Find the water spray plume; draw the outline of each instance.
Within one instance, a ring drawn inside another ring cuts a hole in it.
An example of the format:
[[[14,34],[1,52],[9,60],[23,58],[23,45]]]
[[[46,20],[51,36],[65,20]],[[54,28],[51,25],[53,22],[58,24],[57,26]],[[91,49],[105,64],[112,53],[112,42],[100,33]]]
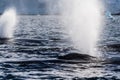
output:
[[[97,42],[99,38],[99,34],[101,30],[100,26],[101,28],[102,18],[103,20],[101,10],[102,9],[101,4],[102,3],[97,0],[62,0],[60,5],[61,5],[62,19],[63,20],[67,23],[65,23],[66,29],[69,31],[67,31],[70,36],[73,43],[74,43],[74,47],[80,51],[80,52],[84,54],[88,54],[93,56],[97,56],[98,54],[96,46]]]
[[[17,23],[17,16],[15,8],[9,8],[8,10],[7,8],[1,16],[0,19],[0,38],[12,38],[13,36],[14,30]]]

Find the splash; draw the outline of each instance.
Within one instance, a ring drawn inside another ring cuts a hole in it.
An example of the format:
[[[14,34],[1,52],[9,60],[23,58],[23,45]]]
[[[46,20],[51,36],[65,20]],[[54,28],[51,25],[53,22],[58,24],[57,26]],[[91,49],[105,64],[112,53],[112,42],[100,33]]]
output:
[[[16,25],[17,23],[17,16],[15,8],[9,8],[8,10],[7,8],[1,16],[0,19],[0,38],[12,38],[13,37],[13,33]]]
[[[65,31],[70,35],[71,39],[74,44],[74,47],[84,54],[88,54],[93,56],[97,56],[98,55],[97,48],[96,49],[97,42],[99,38],[99,34],[101,30],[101,25],[103,17],[102,18],[102,13],[101,9],[103,9],[101,5],[101,2],[97,0],[63,0],[59,2],[62,4],[60,4],[62,16],[62,20],[65,22],[65,26],[68,31]]]

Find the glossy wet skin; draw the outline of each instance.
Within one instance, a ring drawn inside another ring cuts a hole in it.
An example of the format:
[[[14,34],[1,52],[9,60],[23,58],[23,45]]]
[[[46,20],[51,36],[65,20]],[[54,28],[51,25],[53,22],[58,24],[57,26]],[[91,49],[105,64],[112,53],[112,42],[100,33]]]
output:
[[[91,59],[96,57],[89,56],[91,55],[77,53],[69,53],[69,54],[57,57],[59,58],[57,59],[70,60],[93,60]]]

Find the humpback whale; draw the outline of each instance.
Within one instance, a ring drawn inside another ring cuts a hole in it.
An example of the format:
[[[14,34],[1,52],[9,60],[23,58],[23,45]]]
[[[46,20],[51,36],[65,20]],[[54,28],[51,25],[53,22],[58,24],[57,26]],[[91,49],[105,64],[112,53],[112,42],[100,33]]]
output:
[[[74,53],[69,53],[69,54],[57,57],[59,58],[57,59],[70,60],[93,60],[91,59],[96,58],[94,57],[86,54]]]

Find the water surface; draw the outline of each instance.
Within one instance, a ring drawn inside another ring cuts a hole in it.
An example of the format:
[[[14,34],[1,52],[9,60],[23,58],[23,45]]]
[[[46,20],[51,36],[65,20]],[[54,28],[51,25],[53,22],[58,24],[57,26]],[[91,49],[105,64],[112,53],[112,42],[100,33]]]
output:
[[[14,36],[14,38],[9,41],[5,42],[0,41],[0,79],[3,80],[8,79],[17,80],[15,79],[22,80],[30,80],[51,79],[65,79],[67,80],[72,79],[76,80],[81,79],[91,80],[96,79],[94,80],[101,79],[114,79],[119,80],[120,78],[120,65],[118,64],[112,64],[92,63],[75,63],[71,61],[67,62],[66,61],[57,59],[58,56],[61,55],[67,54],[71,52],[77,52],[77,50],[73,49],[73,44],[72,44],[63,24],[64,23],[60,21],[60,16],[55,16],[45,15],[39,16],[41,15],[21,15],[23,16],[19,16],[19,23],[16,28]],[[118,16],[114,18],[116,19],[114,20],[109,20],[105,21],[107,22],[103,30],[102,35],[103,39],[100,39],[100,41],[99,46],[104,45],[105,49],[106,49],[105,45],[110,45],[117,44],[119,47],[120,39],[120,27],[119,29],[120,22],[119,24],[120,17]],[[119,48],[118,46],[117,48],[113,47],[106,50],[102,49],[101,53],[102,52],[106,58],[116,57],[120,56],[119,52]]]

